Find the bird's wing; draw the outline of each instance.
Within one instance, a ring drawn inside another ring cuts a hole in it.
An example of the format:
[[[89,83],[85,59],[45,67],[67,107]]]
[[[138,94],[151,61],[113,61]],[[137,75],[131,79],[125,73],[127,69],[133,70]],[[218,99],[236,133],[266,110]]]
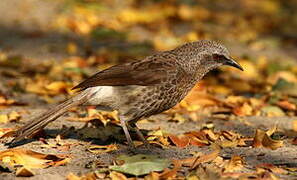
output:
[[[83,90],[90,87],[101,86],[114,86],[137,85],[147,86],[151,85],[158,84],[165,81],[168,77],[168,73],[176,70],[176,67],[171,63],[164,61],[160,61],[157,60],[153,61],[145,61],[133,62],[124,64],[116,65],[104,70],[97,73],[82,82],[72,89],[77,89],[79,88]]]

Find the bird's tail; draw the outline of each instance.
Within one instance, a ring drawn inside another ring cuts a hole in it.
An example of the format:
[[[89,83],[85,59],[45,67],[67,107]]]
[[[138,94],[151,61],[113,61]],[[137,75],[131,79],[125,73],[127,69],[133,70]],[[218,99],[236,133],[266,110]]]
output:
[[[32,136],[33,135],[41,129],[45,127],[46,125],[55,120],[61,116],[65,113],[71,108],[75,106],[80,105],[84,103],[88,100],[89,96],[89,94],[88,93],[83,91],[79,94],[54,107],[32,119],[29,123],[26,124],[15,132],[15,137],[9,144],[11,145],[19,141],[27,138]]]

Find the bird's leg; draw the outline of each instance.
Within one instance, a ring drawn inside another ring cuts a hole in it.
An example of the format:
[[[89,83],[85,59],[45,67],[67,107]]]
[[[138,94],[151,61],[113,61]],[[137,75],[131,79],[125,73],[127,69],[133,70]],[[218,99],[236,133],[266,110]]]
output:
[[[133,143],[127,127],[126,121],[124,117],[122,116],[120,116],[120,119],[121,125],[125,134],[128,144],[130,148],[135,149],[135,147]]]
[[[145,138],[140,130],[134,122],[133,122],[129,124],[131,128],[132,128],[136,131],[137,135],[141,140],[144,144],[146,146],[150,145],[149,144],[149,143]]]

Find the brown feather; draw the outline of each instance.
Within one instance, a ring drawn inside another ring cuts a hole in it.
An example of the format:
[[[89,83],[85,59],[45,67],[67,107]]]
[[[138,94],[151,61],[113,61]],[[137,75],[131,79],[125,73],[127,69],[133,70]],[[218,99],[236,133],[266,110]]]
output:
[[[169,66],[167,63],[163,63],[158,61],[153,62],[149,61],[133,62],[124,64],[116,65],[104,70],[97,73],[82,82],[76,86],[71,89],[86,89],[90,87],[101,86],[119,86],[134,85],[138,85],[147,86],[162,83],[160,82],[166,81],[168,70],[172,70],[173,66]]]

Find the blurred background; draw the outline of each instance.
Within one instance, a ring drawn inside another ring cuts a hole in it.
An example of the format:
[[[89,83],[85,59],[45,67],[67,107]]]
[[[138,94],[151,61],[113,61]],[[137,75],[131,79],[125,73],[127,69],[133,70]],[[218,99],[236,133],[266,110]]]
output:
[[[157,51],[169,50],[186,42],[208,39],[220,41],[227,46],[233,56],[241,63],[246,71],[240,72],[231,68],[225,67],[209,74],[199,85],[196,90],[223,99],[231,95],[240,96],[241,100],[231,98],[230,103],[236,103],[243,109],[232,111],[240,115],[263,115],[267,114],[278,115],[296,115],[297,91],[297,68],[296,64],[297,54],[297,0],[237,0],[231,1],[219,0],[215,1],[203,0],[153,0],[149,1],[131,0],[21,0],[0,0],[0,92],[2,96],[2,106],[7,105],[7,99],[12,98],[17,102],[34,105],[57,102],[71,94],[71,87],[99,70],[115,64],[140,59]],[[200,94],[189,97],[190,101],[185,105],[188,109],[207,106],[216,106],[219,104],[207,96],[205,101],[195,101],[195,98],[205,97]],[[263,113],[263,107],[269,105]]]

